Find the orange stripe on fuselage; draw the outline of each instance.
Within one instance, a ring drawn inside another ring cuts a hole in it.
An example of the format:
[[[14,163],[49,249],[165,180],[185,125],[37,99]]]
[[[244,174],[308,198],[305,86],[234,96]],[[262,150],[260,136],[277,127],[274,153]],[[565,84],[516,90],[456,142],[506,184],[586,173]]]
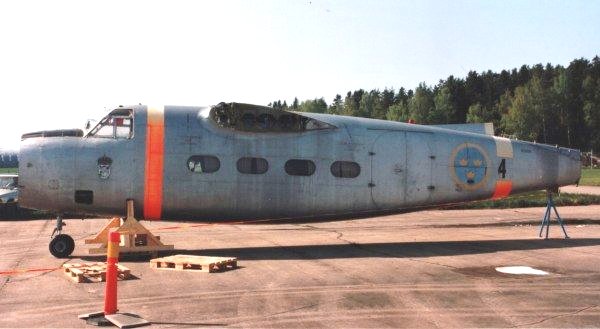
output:
[[[512,188],[512,181],[508,180],[497,180],[494,192],[492,199],[498,199],[506,197],[510,195]]]
[[[144,193],[144,218],[148,220],[160,220],[162,213],[163,173],[164,157],[164,107],[153,108],[148,107],[147,115],[146,138],[145,176]]]

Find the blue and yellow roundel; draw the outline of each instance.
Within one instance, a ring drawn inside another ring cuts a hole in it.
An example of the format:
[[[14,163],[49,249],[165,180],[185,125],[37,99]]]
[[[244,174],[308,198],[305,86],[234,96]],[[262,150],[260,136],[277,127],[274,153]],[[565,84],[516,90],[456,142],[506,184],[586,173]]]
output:
[[[484,149],[476,144],[464,143],[455,148],[452,153],[450,161],[452,177],[456,184],[465,189],[474,190],[483,187],[488,177],[488,173],[487,168],[489,163],[489,159]]]

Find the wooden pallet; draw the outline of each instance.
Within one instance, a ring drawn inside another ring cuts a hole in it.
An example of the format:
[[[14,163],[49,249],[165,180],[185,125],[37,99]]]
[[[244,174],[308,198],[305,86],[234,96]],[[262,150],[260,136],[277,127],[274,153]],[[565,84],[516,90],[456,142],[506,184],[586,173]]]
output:
[[[189,255],[175,255],[167,257],[159,258],[150,260],[150,265],[152,268],[165,269],[182,270],[189,271],[208,272],[210,273],[218,271],[223,271],[237,268],[237,258],[223,257],[195,256]]]
[[[88,282],[106,282],[106,268],[107,266],[105,262],[96,262],[94,263],[75,263],[63,264],[64,273],[77,283]],[[131,278],[131,273],[130,269],[117,263],[118,279],[125,280]]]

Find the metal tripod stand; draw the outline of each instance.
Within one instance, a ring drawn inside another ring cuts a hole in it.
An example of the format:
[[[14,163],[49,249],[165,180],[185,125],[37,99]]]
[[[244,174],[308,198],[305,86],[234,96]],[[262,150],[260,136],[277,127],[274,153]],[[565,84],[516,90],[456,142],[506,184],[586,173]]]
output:
[[[559,215],[553,200],[553,193],[558,192],[558,189],[552,190],[548,188],[546,192],[547,194],[547,202],[545,214],[543,218],[540,226],[539,237],[542,237],[543,230],[546,228],[545,239],[548,239],[550,225],[551,215],[552,210],[556,215],[557,220],[560,225],[566,239],[570,238],[569,237],[566,231],[563,221]]]

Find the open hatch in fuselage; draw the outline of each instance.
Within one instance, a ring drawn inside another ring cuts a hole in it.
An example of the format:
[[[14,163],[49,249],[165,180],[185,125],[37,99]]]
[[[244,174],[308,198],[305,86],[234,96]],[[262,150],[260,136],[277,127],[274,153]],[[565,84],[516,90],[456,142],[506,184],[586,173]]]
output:
[[[334,129],[336,127],[330,124],[302,115],[298,113],[281,110],[276,110],[270,107],[238,103],[226,103],[222,102],[211,108],[209,116],[211,120],[221,127],[240,131],[251,132],[260,132],[264,133],[271,132],[277,132],[281,133],[290,132],[300,132],[312,130]]]

